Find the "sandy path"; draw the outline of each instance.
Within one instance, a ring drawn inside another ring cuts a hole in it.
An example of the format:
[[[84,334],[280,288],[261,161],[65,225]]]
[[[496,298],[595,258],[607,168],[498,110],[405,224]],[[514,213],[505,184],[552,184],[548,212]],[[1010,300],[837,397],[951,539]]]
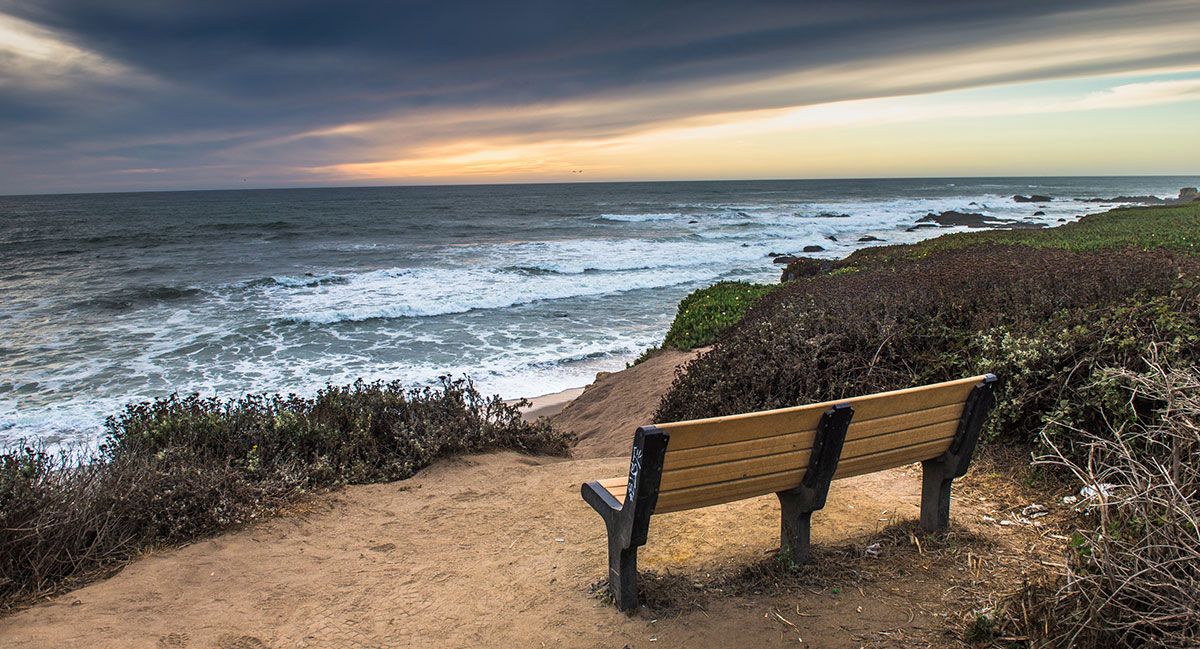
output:
[[[610,374],[602,374],[578,396],[552,417],[554,425],[577,435],[574,457],[589,458],[628,456],[634,430],[641,425],[650,423],[663,395],[673,383],[677,368],[690,362],[708,348],[689,352],[663,350],[638,365]]]
[[[580,481],[623,473],[625,459],[559,461],[502,453],[446,461],[405,482],[348,488],[317,500],[307,513],[277,519],[179,549],[152,553],[110,578],[0,621],[0,647],[240,647],[554,647],[807,646],[812,647],[909,646],[913,633],[938,638],[945,623],[913,609],[913,603],[937,608],[944,576],[962,567],[936,565],[913,582],[833,593],[829,584],[814,584],[814,590],[771,597],[711,597],[704,608],[655,620],[649,611],[630,618],[601,603],[588,589],[605,573],[603,526],[577,494]],[[778,547],[778,508],[773,496],[655,518],[640,568],[704,578],[707,572],[760,560]],[[819,545],[868,542],[887,516],[916,517],[919,487],[916,472],[909,467],[835,483],[826,509],[815,516],[814,541]],[[765,617],[774,609],[787,613],[797,630]],[[971,509],[956,502],[955,522],[972,518]],[[898,629],[885,637],[878,629]]]

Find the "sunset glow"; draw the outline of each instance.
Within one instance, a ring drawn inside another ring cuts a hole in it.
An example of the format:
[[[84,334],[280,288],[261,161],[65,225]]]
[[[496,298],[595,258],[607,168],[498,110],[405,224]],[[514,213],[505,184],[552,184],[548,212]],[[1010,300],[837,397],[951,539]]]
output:
[[[1188,2],[1168,1],[1073,8],[994,20],[963,20],[951,30],[901,42],[885,31],[861,49],[834,42],[819,52],[784,47],[742,56],[690,55],[646,68],[645,79],[588,84],[585,77],[603,72],[558,62],[624,56],[602,43],[548,46],[494,61],[496,71],[464,74],[459,66],[431,61],[429,68],[443,76],[408,82],[311,75],[311,90],[326,102],[315,104],[291,86],[309,75],[254,63],[271,53],[229,60],[231,74],[215,75],[204,65],[169,70],[156,60],[70,25],[0,8],[0,87],[4,87],[0,193],[62,189],[64,169],[75,188],[110,189],[235,186],[585,181],[646,179],[844,177],[1029,173],[1060,174],[1190,173],[1200,136],[1194,117],[1200,110],[1200,16]],[[767,24],[746,24],[630,43],[651,52],[755,33]],[[844,31],[848,43],[871,38],[870,31],[832,12],[799,29]]]

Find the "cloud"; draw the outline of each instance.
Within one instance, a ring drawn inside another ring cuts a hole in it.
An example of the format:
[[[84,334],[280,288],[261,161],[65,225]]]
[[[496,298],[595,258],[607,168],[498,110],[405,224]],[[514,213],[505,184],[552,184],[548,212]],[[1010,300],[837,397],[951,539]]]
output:
[[[106,77],[119,76],[128,72],[124,67],[93,52],[76,47],[53,32],[30,22],[0,13],[0,59],[4,64],[0,69],[0,86],[17,86],[45,84],[63,84],[79,81],[91,75]]]
[[[464,149],[473,145],[524,154],[531,147],[601,146],[639,133],[726,123],[753,113],[931,93],[998,84],[1200,66],[1200,21],[1190,1],[1046,3],[1032,0],[898,3],[687,2],[454,2],[358,3],[348,6],[302,1],[165,3],[151,0],[0,2],[0,54],[22,61],[0,74],[0,179],[0,193],[29,187],[64,188],[63,169],[79,187],[218,186],[247,178],[266,183],[314,183],[313,169],[355,171],[374,177],[389,168],[397,179],[424,173],[414,161],[437,159],[470,175],[497,168],[504,155]],[[1142,93],[1140,102],[1166,101],[1163,87]]]

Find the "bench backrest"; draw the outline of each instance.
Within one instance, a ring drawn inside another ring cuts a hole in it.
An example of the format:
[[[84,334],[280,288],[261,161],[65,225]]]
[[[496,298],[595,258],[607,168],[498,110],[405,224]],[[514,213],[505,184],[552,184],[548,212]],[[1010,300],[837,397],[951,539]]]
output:
[[[956,433],[969,394],[987,378],[983,375],[959,380],[817,404],[729,416],[661,424],[656,427],[670,434],[663,463],[655,513],[692,509],[791,489],[799,486],[807,470],[818,425],[824,413],[837,404],[850,404],[854,415],[847,431],[834,479],[874,472],[940,456],[948,449]]]

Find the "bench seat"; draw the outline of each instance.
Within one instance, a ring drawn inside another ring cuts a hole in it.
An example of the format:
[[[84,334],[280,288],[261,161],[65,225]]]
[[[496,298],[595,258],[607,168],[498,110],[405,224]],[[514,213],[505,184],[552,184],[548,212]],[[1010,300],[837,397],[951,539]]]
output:
[[[651,515],[698,508],[774,493],[781,499],[781,548],[799,564],[811,560],[808,540],[811,513],[823,507],[830,481],[923,461],[922,527],[934,531],[948,525],[950,482],[965,472],[990,404],[995,377],[989,374],[924,386],[788,408],[640,427],[636,432],[629,475],[588,482],[582,486],[583,497],[605,519],[610,545],[610,588],[620,609],[636,608],[636,548],[644,543]]]

